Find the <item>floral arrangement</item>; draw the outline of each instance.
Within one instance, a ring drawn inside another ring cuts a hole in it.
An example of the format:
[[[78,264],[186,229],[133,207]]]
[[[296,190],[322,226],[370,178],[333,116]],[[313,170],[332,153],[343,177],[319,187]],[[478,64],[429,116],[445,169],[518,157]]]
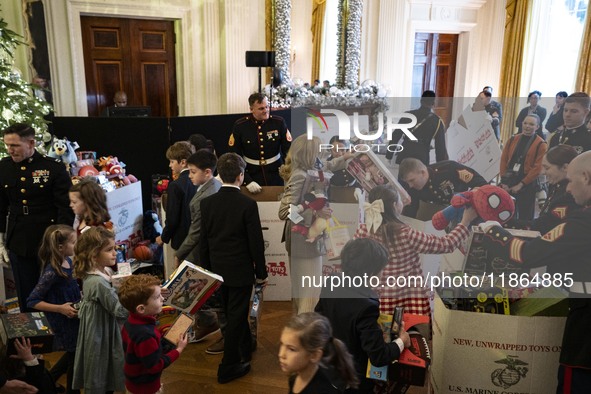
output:
[[[356,86],[352,85],[347,88],[340,88],[333,86],[327,89],[313,89],[305,87],[300,78],[295,78],[292,84],[284,84],[274,89],[269,85],[265,86],[265,95],[271,96],[272,100],[271,104],[273,108],[288,108],[306,106],[322,106],[326,107],[331,106],[349,106],[351,107],[369,104],[375,104],[378,112],[385,112],[388,108],[388,90],[383,86],[371,80],[366,80],[360,85]]]
[[[290,39],[291,31],[291,0],[276,0],[275,7],[275,16],[274,16],[276,36],[275,37],[274,48],[276,53],[275,57],[276,67],[281,70],[283,80],[286,82],[290,82],[290,60],[291,56],[290,49],[291,43]]]

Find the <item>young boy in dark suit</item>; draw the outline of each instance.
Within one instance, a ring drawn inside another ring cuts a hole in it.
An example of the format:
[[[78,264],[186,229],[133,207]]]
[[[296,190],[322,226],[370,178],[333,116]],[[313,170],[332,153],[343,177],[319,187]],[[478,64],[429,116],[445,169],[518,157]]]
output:
[[[156,242],[161,246],[165,243],[171,243],[171,247],[176,251],[181,245],[188,233],[191,220],[191,216],[189,206],[191,200],[195,194],[197,188],[192,182],[189,177],[189,171],[187,167],[187,159],[194,153],[194,149],[192,145],[185,141],[175,143],[167,149],[166,155],[169,161],[169,165],[174,175],[178,175],[177,179],[169,184],[167,191],[166,218],[164,227],[162,231],[162,235],[156,238]]]
[[[223,183],[219,191],[201,201],[201,229],[199,247],[200,265],[223,277],[224,281],[220,289],[223,309],[226,315],[227,324],[223,335],[225,339],[223,359],[218,369],[218,383],[226,383],[249,373],[252,348],[251,337],[248,320],[249,302],[254,283],[265,285],[267,276],[264,252],[264,243],[257,203],[240,192],[240,185],[244,182],[245,161],[235,153],[226,153],[219,158],[217,168]]]
[[[397,339],[389,344],[384,341],[383,332],[377,321],[379,316],[379,299],[377,294],[371,287],[344,285],[332,288],[328,286],[322,288],[320,299],[314,311],[327,317],[333,328],[333,336],[339,339],[345,343],[354,360],[360,384],[358,389],[348,389],[345,393],[373,393],[374,382],[366,377],[367,359],[371,360],[373,365],[379,367],[386,365],[398,359],[404,348],[410,346],[410,338],[407,332],[402,328]],[[368,238],[360,238],[348,242],[342,250],[341,257],[343,274],[350,277],[379,276],[388,261],[388,254],[385,248],[376,241]]]

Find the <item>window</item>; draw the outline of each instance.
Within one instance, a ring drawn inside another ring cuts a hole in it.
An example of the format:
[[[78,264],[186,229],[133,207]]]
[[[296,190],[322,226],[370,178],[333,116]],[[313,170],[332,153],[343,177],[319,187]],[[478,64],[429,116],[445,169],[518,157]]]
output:
[[[535,0],[532,6],[532,11],[524,56],[524,64],[522,70],[521,97],[526,97],[531,90],[538,90],[542,92],[545,100],[543,106],[550,109],[554,104],[554,98],[556,93],[563,90],[572,93],[575,85],[581,42],[583,34],[588,3],[584,0]]]

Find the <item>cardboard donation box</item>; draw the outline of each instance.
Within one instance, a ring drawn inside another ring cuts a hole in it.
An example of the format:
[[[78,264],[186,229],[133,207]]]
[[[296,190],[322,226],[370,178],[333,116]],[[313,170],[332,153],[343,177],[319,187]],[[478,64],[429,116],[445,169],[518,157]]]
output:
[[[433,336],[433,355],[431,371],[431,381],[434,392],[439,394],[454,393],[530,393],[542,394],[554,392],[557,384],[557,374],[564,327],[566,318],[562,317],[537,317],[515,316],[460,311],[447,309],[437,294],[434,303]]]
[[[142,202],[141,182],[137,182],[114,190],[107,193],[107,207],[113,223],[115,232],[115,240],[117,244],[124,244],[128,252],[132,250],[142,238],[143,209]]]
[[[34,312],[32,313],[0,314],[0,338],[3,344],[7,346],[7,354],[11,355],[16,354],[16,351],[14,342],[15,338],[19,338],[24,337],[29,339],[31,343],[33,353],[48,353],[53,351],[53,332],[46,317],[43,312]]]

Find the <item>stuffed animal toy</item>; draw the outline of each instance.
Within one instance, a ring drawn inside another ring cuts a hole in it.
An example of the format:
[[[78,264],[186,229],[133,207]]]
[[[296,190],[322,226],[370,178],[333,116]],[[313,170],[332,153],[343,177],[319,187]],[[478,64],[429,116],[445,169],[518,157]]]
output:
[[[157,237],[161,235],[162,231],[162,227],[159,221],[158,215],[154,210],[149,210],[144,213],[143,218],[143,235],[144,239],[149,240],[153,243]]]
[[[77,142],[71,142],[66,138],[62,139],[54,139],[49,151],[47,155],[50,157],[55,158],[63,162],[69,168],[70,163],[77,162],[77,157],[75,151],[79,146]]]
[[[122,175],[123,171],[122,164],[118,161],[117,157],[109,156],[104,156],[99,158],[97,162],[99,167],[101,167],[101,170],[105,172],[109,175]]]
[[[164,193],[167,189],[168,188],[169,180],[167,179],[162,179],[157,182],[156,190],[161,194]]]
[[[491,185],[485,185],[466,192],[456,194],[452,197],[450,206],[434,214],[432,218],[433,227],[438,230],[443,230],[451,221],[460,222],[462,217],[465,206],[473,206],[482,221],[494,220],[502,224],[507,222],[513,216],[515,209],[513,198],[506,191],[499,187]]]

